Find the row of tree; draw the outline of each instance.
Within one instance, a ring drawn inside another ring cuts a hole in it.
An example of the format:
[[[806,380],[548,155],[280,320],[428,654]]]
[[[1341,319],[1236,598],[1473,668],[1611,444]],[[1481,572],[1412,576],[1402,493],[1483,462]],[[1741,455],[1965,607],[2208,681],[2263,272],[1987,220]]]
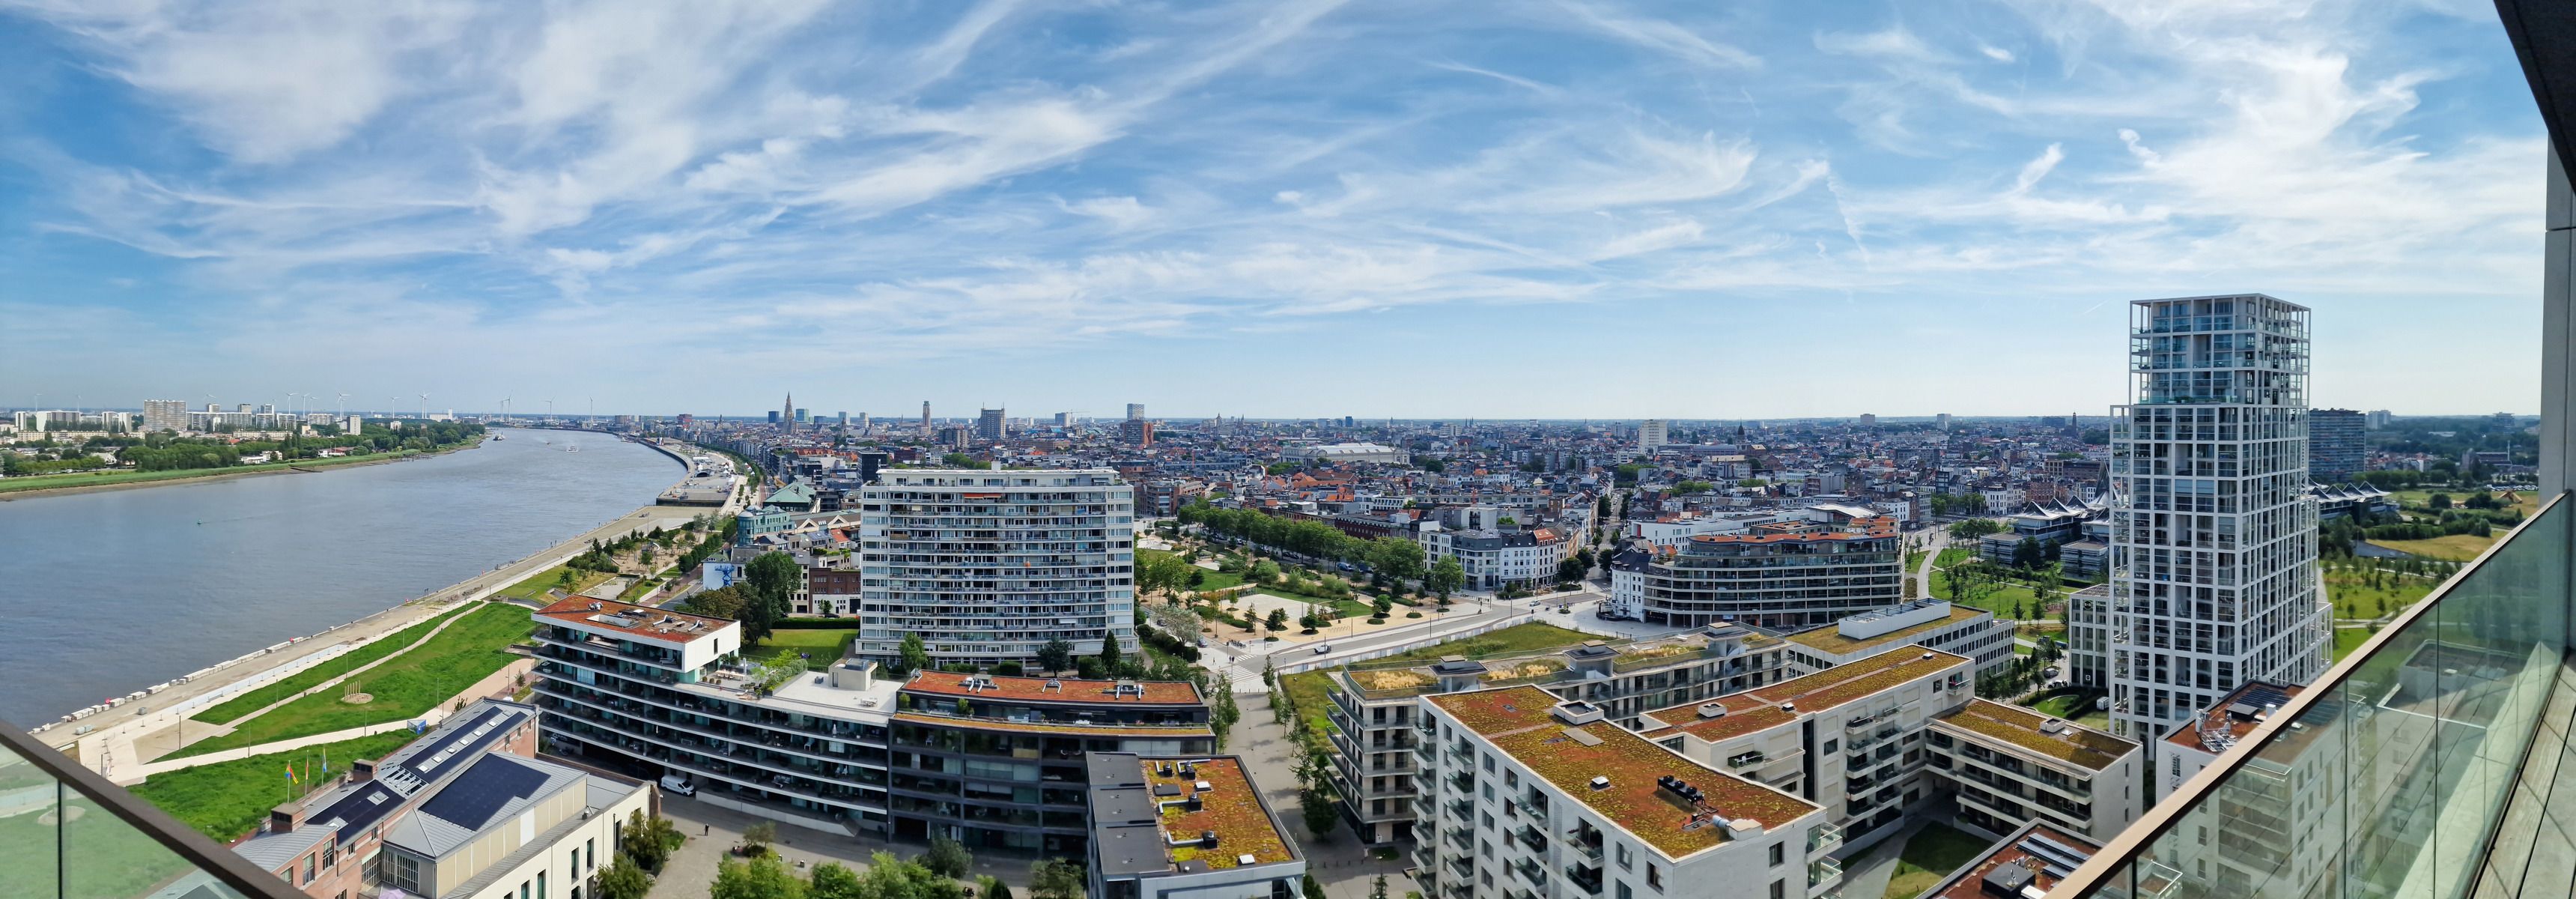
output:
[[[886,851],[875,852],[865,869],[856,871],[835,861],[818,864],[809,876],[799,876],[747,830],[743,858],[720,861],[717,876],[707,893],[712,899],[967,899],[1012,899],[1012,890],[992,875],[976,876],[972,888],[963,882],[971,870],[972,856],[964,847],[951,840],[935,839],[927,853],[906,860]],[[1080,863],[1058,858],[1036,861],[1031,868],[1030,899],[1082,899],[1088,881]],[[765,823],[753,829],[769,828],[774,836],[774,827]]]
[[[1254,510],[1226,509],[1199,502],[1180,509],[1177,516],[1184,524],[1193,524],[1251,543],[1312,558],[1365,564],[1379,574],[1402,581],[1417,580],[1426,574],[1423,549],[1416,542],[1393,536],[1362,541],[1320,521],[1282,518]]]
[[[691,595],[682,605],[682,611],[741,622],[745,645],[756,643],[771,634],[776,622],[789,616],[791,599],[803,576],[803,570],[788,553],[770,552],[756,557],[746,565],[741,580],[728,586]]]

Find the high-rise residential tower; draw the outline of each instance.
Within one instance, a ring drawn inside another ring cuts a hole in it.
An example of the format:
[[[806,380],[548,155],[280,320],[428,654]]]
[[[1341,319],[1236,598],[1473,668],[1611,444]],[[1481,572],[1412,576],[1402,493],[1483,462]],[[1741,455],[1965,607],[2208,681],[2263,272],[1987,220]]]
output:
[[[1640,425],[1638,431],[1638,450],[1641,455],[1652,455],[1667,442],[1667,432],[1666,423],[1659,419],[1646,419]]]
[[[975,431],[975,437],[979,440],[987,442],[1000,442],[1007,437],[1007,428],[1004,409],[994,409],[981,409]]]
[[[2106,621],[2112,731],[2133,739],[2152,740],[2251,679],[2305,684],[2327,664],[2328,615],[2315,573],[2317,508],[2308,495],[2308,412],[2304,390],[2309,356],[2306,308],[2265,295],[2234,295],[2139,301],[2131,307],[2131,404],[2112,408],[2112,576],[2098,610]]]
[[[1126,420],[1141,420],[1144,416],[1145,405],[1141,403],[1128,403],[1126,406]]]
[[[2364,438],[2366,419],[2363,412],[2345,409],[2311,410],[2309,418],[2309,464],[2311,481],[2322,484],[2343,483],[2365,469],[2366,456]]]
[[[919,427],[922,435],[926,437],[932,432],[932,418],[931,403],[925,399],[922,404]]]
[[[186,402],[182,400],[146,400],[143,405],[143,429],[148,432],[173,431],[185,431],[189,429],[189,413]]]
[[[1133,566],[1134,490],[1111,469],[1038,470],[895,469],[860,491],[863,577],[859,652],[875,659],[896,659],[904,635],[921,634],[936,662],[1032,662],[1047,639],[1063,636],[1083,655],[1098,654],[1105,640],[1115,640],[1125,653],[1135,651]]]

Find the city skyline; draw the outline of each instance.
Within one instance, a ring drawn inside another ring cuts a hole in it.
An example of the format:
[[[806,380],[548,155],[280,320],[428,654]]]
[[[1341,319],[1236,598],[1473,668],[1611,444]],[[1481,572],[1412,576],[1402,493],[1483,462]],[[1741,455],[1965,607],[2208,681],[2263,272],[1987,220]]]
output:
[[[1173,17],[996,2],[909,14],[810,7],[323,8],[298,14],[31,6],[0,14],[0,43],[17,59],[0,119],[22,138],[0,156],[0,273],[22,289],[0,299],[16,340],[0,371],[11,392],[156,398],[172,383],[227,396],[283,383],[372,395],[597,397],[600,409],[648,414],[729,406],[750,382],[870,385],[808,405],[889,410],[928,394],[943,408],[1004,396],[1019,408],[1098,410],[1105,394],[1169,409],[1280,416],[1323,406],[1358,417],[1763,417],[2106,408],[2119,400],[2118,311],[2130,299],[2261,291],[2317,309],[2316,402],[2360,408],[2533,409],[2532,327],[2543,142],[2490,9],[2476,6],[2073,8],[2037,15],[1983,2],[1854,10],[1688,9],[1585,3],[1502,7],[1475,33],[1448,30],[1449,15],[1326,3],[1221,7]],[[2434,383],[2384,359],[2434,353],[2457,375]],[[1519,372],[1572,354],[1582,373],[1532,379]],[[126,364],[90,365],[104,344]]]

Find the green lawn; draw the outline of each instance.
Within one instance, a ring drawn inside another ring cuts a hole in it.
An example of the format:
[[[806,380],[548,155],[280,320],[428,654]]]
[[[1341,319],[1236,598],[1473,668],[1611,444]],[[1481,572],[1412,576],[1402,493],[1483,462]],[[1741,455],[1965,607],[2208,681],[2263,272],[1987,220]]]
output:
[[[1186,588],[1196,592],[1224,589],[1235,586],[1242,582],[1242,577],[1236,574],[1193,568],[1202,578],[1200,583]],[[1168,551],[1147,549],[1139,549],[1135,551],[1139,562],[1152,558],[1171,556],[1177,554]]]
[[[2334,634],[2333,659],[2339,661],[2357,649],[2373,635],[2373,631],[2365,628],[2336,628]]]
[[[2029,587],[2015,583],[2005,582],[1975,602],[1965,604],[1995,612],[2000,617],[2013,617],[2016,603],[2023,604],[2023,614],[2033,618],[2041,617],[2044,613],[2036,607],[2036,596]],[[1936,574],[1932,579],[1930,596],[1945,600],[1952,599],[1948,577]]]
[[[189,864],[93,802],[75,795],[71,801],[74,817],[67,832],[57,833],[58,828],[44,820],[50,813],[28,813],[0,819],[0,897],[57,897],[56,850],[58,837],[63,841],[66,866],[73,874],[72,882],[58,894],[67,899],[128,899],[149,894],[164,881],[191,870]]]
[[[2371,619],[2403,611],[2425,597],[2437,583],[2434,579],[2381,574],[2381,586],[2370,586],[2366,572],[2328,571],[2323,576],[2325,589],[2335,608],[2334,617],[2346,619]]]
[[[192,721],[221,725],[348,672],[415,643],[443,622],[454,619],[473,610],[463,609],[435,617],[363,646],[292,676],[248,692],[191,716]]]
[[[2035,711],[2054,717],[2071,720],[2080,718],[2093,711],[2094,695],[2085,693],[2067,693],[2045,698],[2032,707]]]
[[[1288,693],[1300,714],[1315,732],[1322,733],[1331,728],[1327,709],[1331,701],[1327,693],[1332,677],[1327,669],[1280,676],[1280,688]]]
[[[2506,527],[2495,527],[2490,536],[2483,537],[2464,534],[2449,535],[2423,540],[2370,540],[2366,542],[2386,548],[2424,557],[2452,561],[2471,561],[2509,531]]]
[[[506,665],[514,656],[502,650],[528,637],[533,627],[527,609],[504,603],[486,603],[418,649],[395,656],[385,664],[335,688],[297,700],[249,720],[232,733],[193,744],[166,757],[174,758],[416,717]],[[342,702],[342,692],[352,684],[374,698],[363,706]]]
[[[600,572],[573,569],[563,566],[555,566],[498,591],[496,596],[522,599],[534,602],[544,602],[549,589],[563,588],[569,593],[577,593],[608,579],[611,575]],[[573,579],[567,584],[563,579],[568,572]]]
[[[1927,553],[1922,550],[1914,550],[1907,553],[1904,567],[1907,572],[1914,571],[1920,564],[1922,559]]]
[[[1943,548],[1936,558],[1934,564],[1936,568],[1946,568],[1969,560],[1975,556],[1975,550],[1971,548],[1957,547]]]
[[[287,781],[284,773],[290,764],[300,768],[309,760],[318,769],[322,759],[328,758],[334,772],[343,771],[352,759],[379,759],[416,737],[407,729],[287,752],[216,763],[155,775],[130,791],[218,841],[229,841],[252,831],[274,806],[303,796],[310,788]],[[0,839],[0,847],[15,845],[16,841]],[[16,867],[0,861],[0,869]]]
[[[775,630],[743,654],[747,660],[762,661],[772,657],[780,650],[790,649],[809,654],[808,668],[819,668],[830,665],[841,658],[858,633],[857,629],[798,629]]]
[[[405,450],[387,453],[253,465],[239,465],[221,468],[154,471],[106,470],[6,478],[0,480],[0,493],[34,490],[179,480],[256,472],[283,471],[291,467],[311,469],[390,459],[413,454],[418,451]]]
[[[1546,624],[1533,622],[1513,626],[1462,640],[1422,647],[1372,662],[1392,661],[1429,662],[1451,655],[1481,658],[1511,653],[1572,647],[1588,640],[1601,638],[1595,635]]]
[[[1991,844],[1952,827],[1938,823],[1928,823],[1907,840],[1900,852],[1899,862],[1885,893],[1886,899],[1913,899],[1983,852]]]

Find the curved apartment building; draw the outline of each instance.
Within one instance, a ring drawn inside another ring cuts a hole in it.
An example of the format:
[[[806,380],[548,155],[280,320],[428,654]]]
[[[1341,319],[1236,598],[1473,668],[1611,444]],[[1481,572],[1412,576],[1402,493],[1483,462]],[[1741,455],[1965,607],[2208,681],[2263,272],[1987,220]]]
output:
[[[1904,549],[1895,519],[1852,507],[1818,506],[1782,520],[1752,527],[1741,533],[1699,535],[1671,547],[1656,547],[1632,575],[1638,585],[1637,615],[1648,624],[1689,627],[1732,622],[1785,630],[1817,626],[1902,601]]]

